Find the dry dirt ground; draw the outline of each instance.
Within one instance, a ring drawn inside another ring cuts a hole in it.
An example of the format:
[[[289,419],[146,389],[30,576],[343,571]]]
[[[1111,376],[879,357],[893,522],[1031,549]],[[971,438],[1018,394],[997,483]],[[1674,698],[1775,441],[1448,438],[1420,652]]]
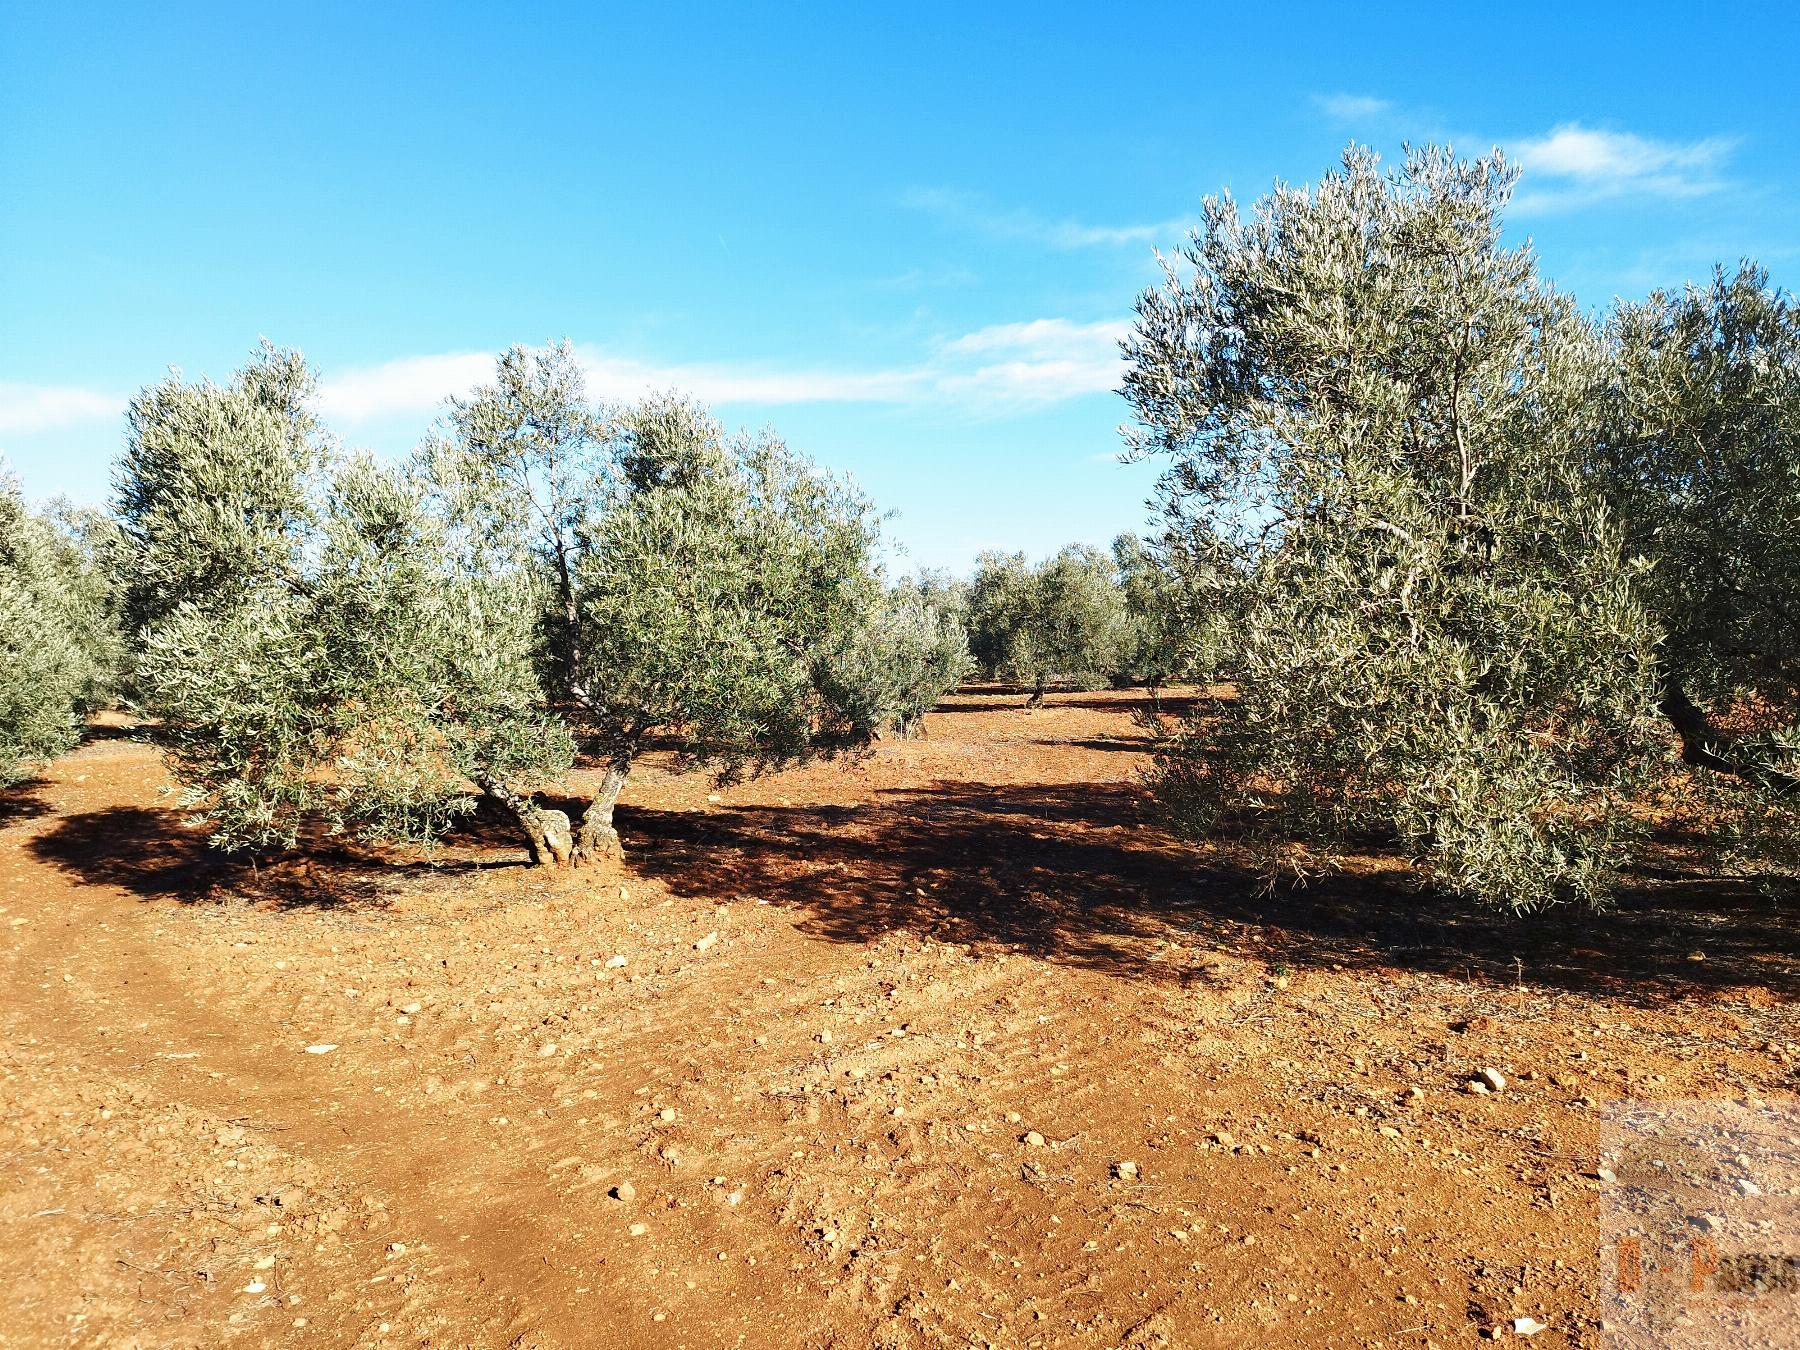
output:
[[[1178,845],[1150,825],[1138,776],[1147,763],[1131,694],[1065,695],[1028,714],[1014,697],[974,692],[932,715],[927,738],[725,789],[646,767],[622,800],[625,868],[551,877],[524,866],[505,836],[479,824],[432,860],[377,860],[326,846],[255,869],[211,861],[158,792],[164,777],[153,751],[114,725],[0,805],[0,1345],[869,1346],[1456,1345],[1524,1315],[1548,1325],[1532,1345],[1603,1344],[1594,1152],[1601,1113],[1617,1098],[1783,1098],[1795,1088],[1794,936],[1783,911],[1746,888],[1653,869],[1611,916],[1504,922],[1411,891],[1391,858],[1298,893],[1263,899],[1226,850]],[[1471,1096],[1468,1078],[1491,1066],[1505,1090]]]

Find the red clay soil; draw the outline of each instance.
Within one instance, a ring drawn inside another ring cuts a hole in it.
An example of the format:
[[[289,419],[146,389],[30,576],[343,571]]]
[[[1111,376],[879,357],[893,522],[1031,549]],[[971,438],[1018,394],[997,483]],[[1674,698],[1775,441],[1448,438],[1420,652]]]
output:
[[[1781,1098],[1795,1087],[1794,936],[1783,911],[1747,888],[1687,877],[1676,861],[1643,878],[1616,913],[1514,923],[1413,891],[1392,858],[1296,893],[1264,898],[1226,850],[1177,844],[1148,822],[1136,695],[1062,695],[1036,713],[986,693],[960,696],[930,718],[927,737],[728,789],[646,767],[621,802],[624,869],[544,874],[494,825],[479,823],[432,859],[377,859],[328,845],[257,869],[213,861],[168,802],[156,753],[114,726],[0,802],[0,1292],[0,1345],[961,1346],[1451,1345],[1527,1316],[1548,1325],[1533,1345],[1604,1344],[1595,1153],[1601,1111],[1616,1098]],[[1467,1081],[1491,1066],[1505,1090],[1472,1096]]]

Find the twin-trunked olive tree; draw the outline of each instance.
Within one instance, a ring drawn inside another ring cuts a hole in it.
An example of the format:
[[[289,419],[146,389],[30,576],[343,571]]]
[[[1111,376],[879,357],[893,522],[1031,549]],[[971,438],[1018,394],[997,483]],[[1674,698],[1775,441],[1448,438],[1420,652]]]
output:
[[[451,404],[441,432],[398,468],[339,452],[310,412],[314,380],[299,356],[267,347],[226,387],[168,379],[134,401],[116,503],[132,547],[127,615],[142,644],[133,687],[167,743],[188,801],[226,848],[290,845],[309,817],[372,838],[429,841],[473,805],[468,783],[512,813],[539,863],[616,855],[615,804],[635,760],[654,743],[727,778],[862,743],[889,724],[910,725],[962,671],[959,638],[931,619],[897,624],[877,565],[874,511],[847,483],[820,472],[772,435],[728,437],[700,408],[670,397],[612,410],[590,404],[574,354],[565,346],[503,353],[492,383]],[[598,769],[598,786],[574,823],[533,795],[563,779],[579,756]],[[868,660],[871,642],[893,659]]]

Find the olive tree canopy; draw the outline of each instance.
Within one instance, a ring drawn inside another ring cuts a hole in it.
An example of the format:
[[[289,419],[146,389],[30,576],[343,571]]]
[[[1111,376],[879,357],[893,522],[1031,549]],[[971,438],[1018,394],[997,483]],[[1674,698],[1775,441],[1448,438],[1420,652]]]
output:
[[[1728,275],[1720,269],[1707,285],[1654,294],[1642,304],[1620,306],[1608,327],[1616,364],[1608,425],[1594,471],[1607,485],[1631,550],[1649,561],[1640,591],[1665,633],[1658,650],[1659,704],[1679,735],[1682,757],[1727,793],[1732,815],[1747,816],[1761,848],[1792,857],[1800,844],[1800,311],[1752,264]]]
[[[155,722],[187,804],[221,847],[256,849],[294,844],[308,818],[373,838],[429,841],[471,804],[462,785],[471,780],[512,810],[539,858],[569,854],[568,829],[523,793],[562,774],[572,754],[567,734],[542,705],[535,668],[537,581],[427,509],[428,495],[413,473],[338,453],[309,414],[313,377],[298,355],[266,346],[227,386],[173,378],[144,391],[130,406],[128,445],[116,476],[118,512],[129,541],[126,611],[138,625],[133,691]]]
[[[834,656],[861,632],[880,595],[875,512],[853,486],[814,467],[772,433],[730,436],[704,409],[677,397],[660,395],[623,409],[590,404],[578,363],[567,344],[502,354],[495,381],[452,405],[449,429],[424,456],[452,515],[482,539],[514,541],[520,565],[535,573],[546,599],[542,629],[547,699],[563,710],[580,745],[602,771],[575,839],[578,858],[617,853],[613,809],[634,762],[652,745],[672,745],[683,758],[727,778],[844,747],[858,739],[857,715],[840,703],[850,691],[826,678]]]
[[[110,689],[118,654],[113,599],[105,568],[103,527],[70,510],[43,515],[28,509],[11,477],[0,470],[0,788],[17,783],[37,765],[71,747],[79,736],[82,715]]]
[[[1057,680],[1079,687],[1095,687],[1117,671],[1128,637],[1125,598],[1111,558],[1085,545],[1070,545],[1034,568],[1021,554],[984,553],[979,557],[968,600],[969,643],[975,660],[985,672],[1031,686],[1028,707],[1042,704],[1048,684]]]
[[[1499,155],[1463,161],[1440,149],[1415,150],[1394,173],[1355,148],[1313,189],[1277,188],[1246,217],[1229,198],[1211,200],[1177,270],[1141,298],[1127,351],[1134,452],[1169,460],[1160,493],[1172,534],[1217,555],[1236,635],[1229,661],[1238,696],[1192,721],[1162,761],[1161,790],[1180,824],[1197,832],[1242,823],[1272,872],[1328,868],[1344,845],[1375,832],[1393,834],[1445,888],[1523,910],[1569,896],[1596,903],[1608,894],[1634,828],[1624,798],[1656,763],[1656,623],[1641,600],[1619,523],[1589,469],[1602,413],[1593,391],[1606,382],[1607,348],[1570,300],[1541,282],[1530,250],[1501,246],[1499,214],[1515,176]]]

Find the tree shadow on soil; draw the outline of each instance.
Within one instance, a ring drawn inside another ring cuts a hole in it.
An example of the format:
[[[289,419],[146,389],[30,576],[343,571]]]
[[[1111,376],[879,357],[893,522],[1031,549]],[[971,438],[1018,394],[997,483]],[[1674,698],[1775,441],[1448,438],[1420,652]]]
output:
[[[527,865],[515,842],[512,857],[494,857],[484,848],[480,857],[396,857],[379,849],[356,846],[321,829],[314,830],[294,849],[255,858],[222,854],[208,846],[204,832],[186,825],[177,811],[119,806],[69,815],[27,846],[33,855],[88,883],[115,886],[146,899],[201,903],[241,900],[285,909],[342,907],[385,902],[412,880]],[[470,829],[484,845],[489,822],[471,818]]]
[[[863,943],[899,929],[1140,979],[1206,980],[1205,960],[1216,955],[1290,966],[1412,971],[1465,980],[1602,994],[1644,1004],[1760,986],[1783,998],[1794,997],[1800,941],[1785,906],[1740,880],[1703,877],[1685,863],[1683,839],[1671,834],[1610,912],[1595,915],[1571,908],[1518,919],[1407,885],[1390,852],[1371,850],[1386,872],[1338,876],[1273,895],[1228,847],[1197,847],[1173,839],[1153,822],[1144,789],[1124,783],[1004,786],[942,781],[924,789],[882,791],[871,801],[848,805],[715,807],[697,812],[622,805],[619,818],[630,868],[690,897],[760,899],[795,912],[803,930],[830,940]],[[486,808],[470,814],[434,858],[356,847],[320,831],[294,851],[253,861],[218,855],[175,811],[121,806],[69,815],[26,845],[31,854],[88,883],[117,886],[145,899],[201,903],[240,899],[286,909],[382,905],[405,889],[472,872],[528,866],[511,823]],[[49,810],[29,786],[0,796],[0,823]],[[1180,942],[1187,960],[1150,960],[1156,940]]]
[[[0,829],[18,821],[39,818],[50,813],[51,807],[41,794],[46,784],[42,779],[31,779],[0,789]]]
[[[1285,965],[1398,970],[1621,997],[1644,1004],[1754,985],[1793,995],[1798,941],[1780,904],[1739,881],[1641,877],[1610,912],[1596,915],[1572,908],[1521,918],[1476,908],[1384,877],[1342,875],[1270,896],[1258,878],[1223,851],[1183,845],[1150,823],[1144,791],[1124,784],[1011,787],[942,783],[925,790],[888,792],[855,809],[751,806],[696,813],[620,808],[629,862],[681,895],[755,898],[796,911],[805,930],[832,940],[862,943],[901,928],[939,940],[1011,949],[1050,960],[1138,978],[1206,978],[1191,965],[1146,960],[1157,938],[1215,954]]]

